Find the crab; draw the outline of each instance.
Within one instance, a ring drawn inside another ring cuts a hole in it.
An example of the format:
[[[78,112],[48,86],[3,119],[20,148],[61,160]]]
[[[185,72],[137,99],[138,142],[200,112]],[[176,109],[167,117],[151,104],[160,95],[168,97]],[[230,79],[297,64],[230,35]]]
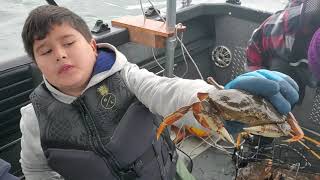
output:
[[[237,139],[237,143],[235,143],[233,138],[224,127],[223,120],[232,120],[241,122],[247,124],[248,128],[244,128],[244,132],[247,133],[269,137],[293,136],[287,140],[289,142],[298,141],[304,137],[304,134],[298,123],[292,114],[282,115],[276,111],[272,105],[265,99],[261,97],[253,95],[247,92],[241,90],[233,89],[224,90],[223,87],[216,83],[212,78],[208,78],[209,83],[216,86],[218,90],[214,90],[207,93],[203,93],[199,92],[197,95],[199,102],[194,103],[191,105],[183,107],[166,117],[157,130],[157,138],[158,138],[166,126],[172,124],[177,121],[189,111],[192,111],[195,118],[202,126],[208,129],[213,133],[216,132],[222,139],[238,146],[239,146],[241,137],[239,135]],[[242,136],[245,133],[241,133]]]

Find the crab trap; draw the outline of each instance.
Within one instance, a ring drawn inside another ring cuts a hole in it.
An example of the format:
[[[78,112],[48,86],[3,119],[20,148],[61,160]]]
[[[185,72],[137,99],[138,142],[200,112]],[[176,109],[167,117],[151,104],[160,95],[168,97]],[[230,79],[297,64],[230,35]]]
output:
[[[302,143],[298,142],[290,143],[284,143],[283,139],[276,139],[257,136],[249,136],[244,138],[244,140],[240,147],[234,149],[232,159],[235,164],[236,172],[235,179],[320,179],[320,159],[316,157],[319,152],[319,147],[311,143],[304,141]]]

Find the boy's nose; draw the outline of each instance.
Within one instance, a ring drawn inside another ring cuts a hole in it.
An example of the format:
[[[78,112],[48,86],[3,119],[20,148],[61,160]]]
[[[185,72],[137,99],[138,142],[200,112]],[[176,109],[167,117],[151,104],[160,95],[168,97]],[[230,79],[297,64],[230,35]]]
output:
[[[66,58],[66,56],[60,56],[62,57],[57,57],[57,59],[55,60],[59,61]]]
[[[62,49],[56,49],[55,53],[56,57],[56,60],[59,61],[66,58],[67,57],[66,52]]]

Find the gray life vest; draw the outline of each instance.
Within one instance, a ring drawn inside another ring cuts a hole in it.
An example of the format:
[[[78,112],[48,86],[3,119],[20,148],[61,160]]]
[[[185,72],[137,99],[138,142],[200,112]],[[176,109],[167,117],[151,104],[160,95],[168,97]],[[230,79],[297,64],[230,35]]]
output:
[[[176,164],[177,156],[175,147],[169,137],[168,131],[158,140],[156,140],[156,130],[159,124],[159,118],[153,114],[141,103],[136,100],[134,95],[129,91],[119,73],[118,72],[105,80],[90,88],[82,95],[71,104],[65,104],[55,99],[50,93],[44,84],[39,85],[30,96],[31,101],[35,110],[39,122],[40,132],[41,144],[49,165],[52,169],[60,174],[67,180],[111,180],[118,179],[125,180],[129,179],[154,180],[161,180],[173,179],[176,171]]]

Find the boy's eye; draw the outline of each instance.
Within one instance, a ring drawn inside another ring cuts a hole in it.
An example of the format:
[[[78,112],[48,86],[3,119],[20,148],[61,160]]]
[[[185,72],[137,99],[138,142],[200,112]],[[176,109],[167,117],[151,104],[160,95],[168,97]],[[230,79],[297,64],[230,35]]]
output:
[[[72,42],[68,42],[63,45],[65,46],[72,46],[70,45],[74,44],[75,41],[70,41]]]
[[[46,55],[52,52],[52,50],[50,49],[48,49],[44,51],[40,54],[42,55]]]

